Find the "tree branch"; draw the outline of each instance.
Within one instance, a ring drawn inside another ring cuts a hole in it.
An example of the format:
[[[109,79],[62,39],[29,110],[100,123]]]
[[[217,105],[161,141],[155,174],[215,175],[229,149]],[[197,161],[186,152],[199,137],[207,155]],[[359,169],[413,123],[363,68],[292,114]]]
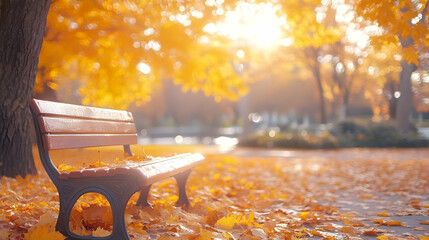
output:
[[[423,10],[421,14],[422,14],[422,17],[419,22],[423,24],[425,23],[426,17],[427,12],[429,4],[429,1],[427,1]]]

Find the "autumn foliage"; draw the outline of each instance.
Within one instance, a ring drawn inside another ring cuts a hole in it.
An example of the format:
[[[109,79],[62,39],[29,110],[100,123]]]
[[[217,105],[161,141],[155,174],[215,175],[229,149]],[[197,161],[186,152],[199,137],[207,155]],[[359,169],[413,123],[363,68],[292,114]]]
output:
[[[138,196],[138,192],[129,201],[126,213],[127,228],[132,239],[308,239],[316,236],[325,239],[342,239],[376,237],[380,239],[427,239],[429,235],[427,218],[429,214],[428,183],[429,162],[427,150],[372,150],[306,151],[282,152],[293,158],[267,157],[256,157],[257,151],[239,150],[227,155],[214,153],[205,149],[207,160],[193,171],[187,186],[191,204],[188,208],[174,206],[177,197],[175,180],[166,180],[155,185],[151,190],[149,199],[153,207],[142,208],[135,206]],[[41,169],[40,175],[14,179],[5,177],[1,179],[0,208],[0,239],[64,239],[62,235],[54,230],[58,209],[58,195],[54,186]],[[70,219],[70,226],[76,233],[106,236],[111,230],[112,215],[107,200],[96,194],[86,194],[75,206]],[[190,149],[149,147],[145,148],[148,154],[185,151]],[[63,160],[75,156],[76,151],[54,153]],[[408,223],[405,216],[412,216],[417,222]],[[101,153],[105,162],[110,154]],[[71,163],[77,166],[82,163]],[[265,154],[280,154],[274,152]],[[98,162],[97,156],[93,161]]]
[[[297,81],[297,77],[287,77],[299,72],[300,79],[314,78],[318,87],[310,95],[319,95],[320,121],[324,123],[330,113],[339,115],[348,113],[337,113],[341,107],[347,108],[355,94],[369,101],[376,118],[395,118],[394,113],[389,116],[388,107],[397,108],[382,96],[390,94],[379,92],[389,83],[397,84],[401,67],[398,58],[418,66],[428,46],[427,9],[428,1],[395,0],[377,1],[366,0],[350,1],[291,0],[287,1],[192,1],[95,1],[59,0],[53,2],[49,12],[46,33],[41,53],[35,87],[35,93],[51,90],[65,90],[74,98],[79,97],[84,105],[89,105],[124,109],[131,105],[140,106],[150,101],[165,79],[171,79],[186,91],[201,91],[217,100],[225,99],[237,101],[247,93],[252,83],[267,78],[271,81]],[[246,8],[268,9],[270,13],[261,18]],[[234,23],[227,20],[235,19],[246,24],[231,27]],[[410,43],[401,47],[401,42],[408,39]],[[273,22],[264,22],[268,17],[274,18]],[[241,34],[248,29],[252,34]],[[261,49],[260,43],[267,44]],[[331,103],[334,109],[329,109]]]
[[[233,67],[229,62],[231,55],[222,47],[212,44],[202,44],[200,39],[204,34],[202,27],[217,17],[210,14],[218,6],[208,6],[197,1],[178,2],[174,1],[91,1],[61,0],[52,2],[48,17],[48,21],[37,74],[35,92],[40,92],[47,88],[57,90],[60,84],[72,80],[79,80],[79,94],[83,97],[82,102],[86,105],[100,106],[124,109],[132,103],[139,105],[150,100],[153,89],[160,85],[162,78],[170,78],[183,85],[185,89],[200,89],[206,93],[220,98],[235,99],[247,90],[243,80],[236,75]]]

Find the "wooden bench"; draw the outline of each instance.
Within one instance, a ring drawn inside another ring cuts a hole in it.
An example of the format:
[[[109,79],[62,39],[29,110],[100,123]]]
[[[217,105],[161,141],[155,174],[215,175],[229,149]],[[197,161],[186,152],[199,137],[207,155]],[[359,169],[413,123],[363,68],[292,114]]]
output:
[[[68,104],[33,99],[30,103],[30,108],[35,124],[39,154],[44,168],[57,189],[59,194],[60,209],[55,229],[71,239],[98,239],[94,236],[82,236],[72,232],[69,227],[69,221],[72,208],[79,197],[86,193],[93,192],[104,195],[110,203],[113,217],[113,229],[111,235],[99,239],[129,239],[124,216],[125,209],[129,199],[135,192],[140,191],[140,196],[136,205],[145,206],[150,206],[147,200],[151,184],[169,177],[173,177],[177,180],[179,196],[177,204],[182,205],[189,205],[185,187],[187,179],[193,167],[203,161],[203,156],[199,154],[181,154],[176,156],[164,158],[156,158],[152,160],[134,164],[112,168],[107,167],[87,169],[70,172],[59,172],[51,160],[49,154],[49,150],[119,145],[123,145],[124,150],[128,155],[132,156],[130,144],[137,144],[137,135],[133,117],[130,112]]]

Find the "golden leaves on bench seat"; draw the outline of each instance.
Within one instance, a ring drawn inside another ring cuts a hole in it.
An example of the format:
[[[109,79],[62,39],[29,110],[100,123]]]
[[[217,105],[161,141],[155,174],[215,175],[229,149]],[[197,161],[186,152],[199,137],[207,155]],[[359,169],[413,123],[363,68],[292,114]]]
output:
[[[82,166],[80,166],[82,167],[69,165],[65,163],[62,163],[57,166],[57,168],[60,173],[63,172],[70,172],[87,169],[106,167],[111,168],[125,167],[129,164],[135,165],[137,163],[153,160],[153,157],[145,155],[134,155],[132,156],[124,156],[123,158],[117,157],[115,158],[113,162],[106,162],[98,160],[95,161],[88,164],[88,167]]]
[[[58,164],[57,168],[59,172],[70,172],[78,170],[76,168],[66,164],[63,163],[59,165]]]

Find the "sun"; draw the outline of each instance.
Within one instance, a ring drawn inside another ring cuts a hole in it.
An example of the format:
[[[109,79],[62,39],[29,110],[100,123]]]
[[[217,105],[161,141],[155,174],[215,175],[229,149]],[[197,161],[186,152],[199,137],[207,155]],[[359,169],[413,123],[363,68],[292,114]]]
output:
[[[251,46],[261,48],[270,48],[276,46],[281,42],[282,32],[282,28],[286,22],[285,18],[279,17],[277,15],[278,10],[272,3],[250,3],[238,2],[235,9],[225,12],[225,21],[221,23],[211,26],[216,28],[215,31],[222,35],[225,35],[234,40],[244,40]]]

